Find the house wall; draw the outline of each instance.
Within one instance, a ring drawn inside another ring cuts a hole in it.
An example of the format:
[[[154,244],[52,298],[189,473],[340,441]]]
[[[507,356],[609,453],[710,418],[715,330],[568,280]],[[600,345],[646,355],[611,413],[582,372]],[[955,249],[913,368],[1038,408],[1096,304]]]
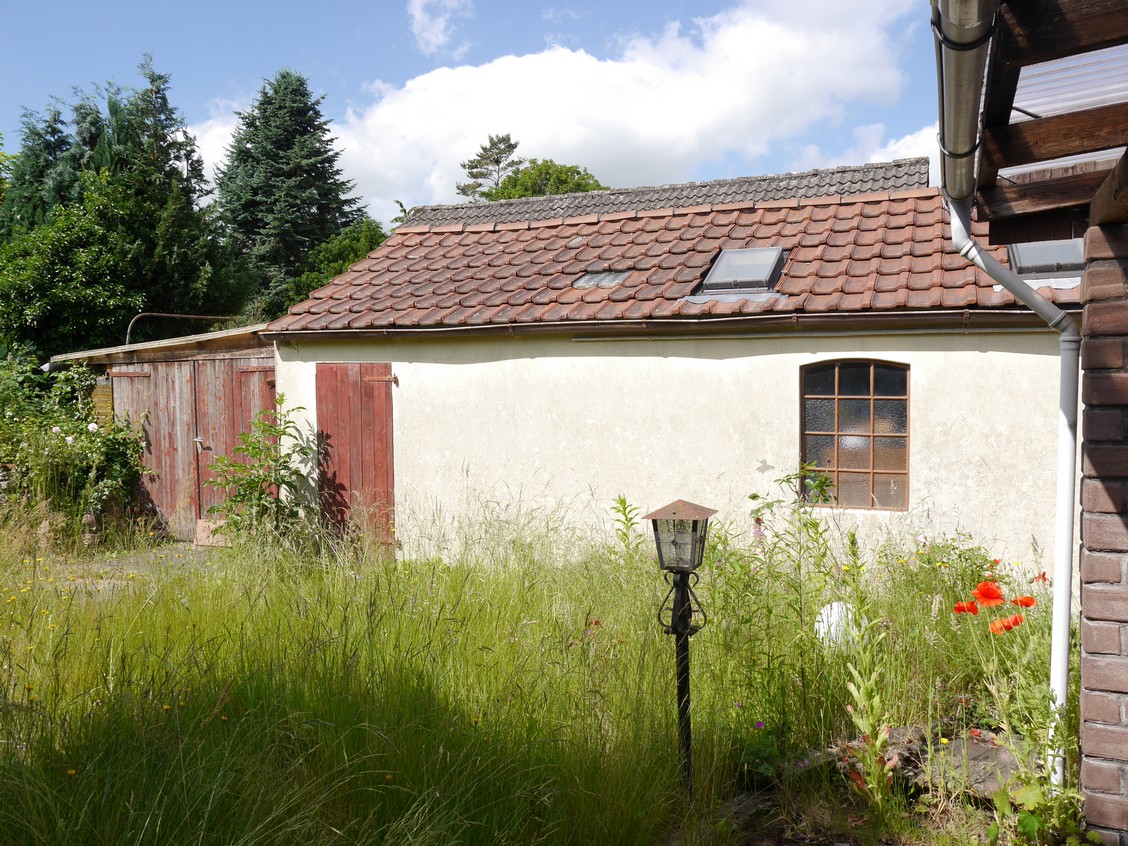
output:
[[[722,519],[746,521],[749,493],[775,494],[774,479],[797,468],[800,457],[800,366],[840,358],[872,358],[910,365],[910,510],[906,513],[835,510],[831,513],[845,527],[860,526],[864,540],[874,542],[887,527],[912,532],[965,530],[982,539],[1000,557],[1046,566],[1052,546],[1058,379],[1057,335],[1041,330],[990,332],[763,337],[741,339],[575,340],[563,336],[429,337],[418,340],[285,341],[278,344],[277,385],[290,405],[300,405],[311,430],[316,419],[315,366],[318,361],[389,361],[399,382],[393,393],[397,529],[405,543],[412,524],[474,510],[482,501],[565,508],[578,522],[608,525],[611,500],[619,493],[646,511],[681,497],[719,509]],[[1044,551],[1036,562],[1031,542]]]

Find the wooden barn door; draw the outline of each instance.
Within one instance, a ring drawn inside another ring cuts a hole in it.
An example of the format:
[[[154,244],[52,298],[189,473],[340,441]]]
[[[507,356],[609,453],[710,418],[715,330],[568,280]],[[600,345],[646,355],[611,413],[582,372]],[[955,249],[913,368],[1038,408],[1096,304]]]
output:
[[[319,491],[323,513],[331,524],[343,530],[352,519],[363,520],[384,543],[392,541],[394,496],[391,364],[385,363],[319,363],[316,368],[316,403],[319,456]]]
[[[208,510],[222,500],[224,492],[203,483],[214,475],[209,466],[220,455],[231,455],[241,432],[250,431],[252,419],[262,410],[273,408],[275,391],[272,355],[252,358],[207,359],[192,361],[137,363],[111,368],[114,415],[118,420],[141,424],[145,439],[144,466],[153,472],[142,478],[142,497],[146,507],[166,524],[168,531],[179,538],[200,540],[214,525]]]
[[[200,360],[196,362],[195,421],[196,478],[198,486],[197,542],[206,540],[215,527],[217,516],[209,511],[225,499],[224,490],[204,483],[215,476],[210,466],[219,456],[232,456],[240,434],[251,430],[251,423],[261,411],[273,408],[275,396],[273,356],[257,358]]]
[[[196,469],[195,426],[195,374],[193,361],[130,364],[112,368],[110,374],[112,382],[114,415],[120,421],[141,425],[145,441],[143,464],[152,472],[143,476],[141,481],[143,506],[154,515],[161,518],[171,533],[182,538],[193,538],[199,511],[199,488]]]

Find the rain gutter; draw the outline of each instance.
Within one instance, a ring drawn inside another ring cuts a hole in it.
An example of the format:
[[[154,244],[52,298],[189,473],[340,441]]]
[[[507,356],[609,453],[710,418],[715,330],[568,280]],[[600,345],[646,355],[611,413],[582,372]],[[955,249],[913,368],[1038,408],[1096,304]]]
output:
[[[942,191],[950,213],[953,243],[960,253],[1036,313],[1060,335],[1059,422],[1054,560],[1053,622],[1051,640],[1050,688],[1056,706],[1062,714],[1067,702],[1076,500],[1077,414],[1081,336],[1076,321],[1028,285],[1022,278],[988,254],[971,236],[971,206],[976,188],[975,157],[980,142],[979,113],[988,53],[994,31],[998,0],[932,0],[932,19],[936,48],[939,102],[939,137]],[[1055,783],[1062,784],[1064,773],[1064,750],[1057,739],[1050,770]]]

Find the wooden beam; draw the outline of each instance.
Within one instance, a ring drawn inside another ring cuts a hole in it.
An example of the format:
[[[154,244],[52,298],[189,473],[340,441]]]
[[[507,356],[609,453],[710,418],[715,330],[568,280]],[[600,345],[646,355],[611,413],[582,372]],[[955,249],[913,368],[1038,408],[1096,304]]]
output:
[[[1015,68],[1008,68],[999,57],[999,51],[993,49],[987,69],[986,88],[982,112],[983,126],[997,126],[1009,124],[1010,119],[1019,77],[1019,70]],[[986,145],[981,145],[977,158],[977,186],[980,190],[993,187],[996,181],[998,168],[986,154]]]
[[[1006,183],[977,193],[977,207],[980,220],[993,220],[1020,215],[1088,205],[1097,189],[1107,175],[1108,169],[1025,184]]]
[[[1120,159],[1093,196],[1090,208],[1090,220],[1093,225],[1102,225],[1128,222],[1128,152]]]
[[[1119,103],[1096,108],[1043,118],[987,128],[984,134],[984,155],[996,169],[1011,167],[1110,149],[1128,145],[1128,103]]]
[[[1050,240],[1064,240],[1083,236],[1088,227],[1088,207],[1078,206],[1071,208],[999,219],[988,222],[988,244],[995,245]]]
[[[1121,44],[1128,43],[1128,16],[1125,12],[1123,0],[1009,0],[1000,6],[998,44],[1004,62],[1012,69]]]

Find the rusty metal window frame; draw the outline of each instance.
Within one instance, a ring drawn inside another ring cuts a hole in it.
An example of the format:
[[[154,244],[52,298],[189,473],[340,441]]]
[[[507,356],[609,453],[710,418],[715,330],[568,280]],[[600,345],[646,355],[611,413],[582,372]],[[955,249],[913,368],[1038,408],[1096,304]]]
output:
[[[829,478],[836,507],[870,510],[905,511],[909,507],[910,367],[901,363],[869,359],[834,359],[812,363],[800,368],[800,440],[801,462]],[[876,403],[898,403],[903,403],[903,431],[884,431],[880,429]],[[904,441],[899,453],[904,457],[896,467],[878,467],[879,460],[875,455],[878,439]],[[862,429],[843,420],[843,402],[856,404],[863,400],[868,402],[868,424]],[[902,374],[904,381],[904,393],[879,393],[877,378],[879,368],[888,374]],[[863,392],[843,385],[843,368],[852,368],[856,377],[859,367],[868,367],[868,390]],[[843,502],[839,493],[844,473],[856,487],[865,476],[868,504],[863,504],[856,499],[862,488],[850,491],[856,498]],[[809,376],[829,368],[834,381],[828,392],[810,384]],[[857,462],[864,452],[843,447],[844,439],[866,439],[868,452],[864,467]],[[825,407],[812,414],[813,403],[831,401],[832,421],[831,426],[821,426],[826,420]],[[900,491],[900,501],[892,504],[886,493]],[[830,440],[828,452],[826,438]]]

